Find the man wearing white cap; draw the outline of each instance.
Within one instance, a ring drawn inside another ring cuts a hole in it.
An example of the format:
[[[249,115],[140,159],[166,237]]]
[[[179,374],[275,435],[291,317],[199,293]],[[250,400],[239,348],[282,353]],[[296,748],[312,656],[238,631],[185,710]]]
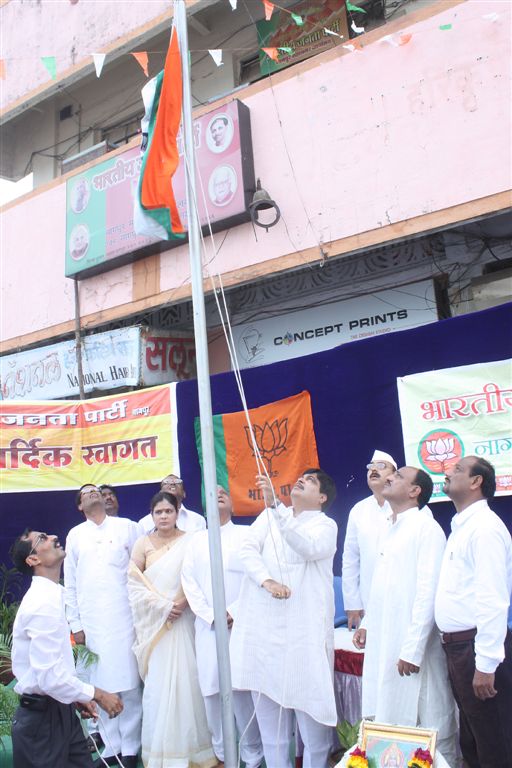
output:
[[[391,509],[382,494],[386,481],[398,468],[392,456],[380,450],[375,450],[370,463],[367,466],[367,482],[372,495],[356,503],[349,513],[342,560],[342,585],[344,606],[348,619],[348,629],[357,628],[368,604],[370,587],[376,558],[379,540],[391,514]]]

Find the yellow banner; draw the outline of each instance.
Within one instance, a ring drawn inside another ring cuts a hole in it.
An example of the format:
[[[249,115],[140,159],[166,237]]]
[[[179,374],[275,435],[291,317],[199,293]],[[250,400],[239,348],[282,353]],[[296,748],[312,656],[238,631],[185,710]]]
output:
[[[76,489],[85,483],[123,485],[153,482],[172,472],[179,474],[179,460],[177,446],[175,384],[169,384],[135,392],[80,401],[0,401],[0,491],[7,492]]]

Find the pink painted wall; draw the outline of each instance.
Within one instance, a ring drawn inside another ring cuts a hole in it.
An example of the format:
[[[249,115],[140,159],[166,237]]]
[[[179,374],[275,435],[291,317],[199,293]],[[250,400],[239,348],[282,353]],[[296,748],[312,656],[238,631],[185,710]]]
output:
[[[410,27],[411,41],[397,48],[379,40],[364,47],[363,53],[353,52],[305,71],[299,67],[297,76],[258,93],[253,90],[240,97],[250,107],[256,174],[282,209],[283,220],[267,234],[261,229],[256,243],[251,225],[246,224],[229,231],[213,268],[226,272],[359,233],[497,193],[512,188],[512,163],[510,143],[510,3],[470,1]],[[73,318],[70,281],[64,277],[64,210],[65,184],[9,207],[3,215],[2,265],[5,294],[2,304],[1,338],[5,340]],[[132,296],[132,267],[128,266],[83,282],[80,289],[82,315],[130,303]],[[186,248],[180,247],[161,256],[161,291],[170,290],[188,281],[189,271]],[[19,312],[20,295],[31,310]],[[438,26],[452,23],[452,30],[441,31]],[[495,22],[481,17],[497,12]]]
[[[106,2],[102,0],[79,0],[74,4],[69,0],[8,0],[0,9],[0,23],[2,27],[2,56],[5,60],[6,77],[0,90],[0,108],[4,108],[39,86],[50,82],[50,77],[39,57],[55,56],[57,61],[57,76],[84,60],[92,61],[89,54],[99,52],[105,47],[164,13],[169,12],[170,0],[144,0],[140,2]]]

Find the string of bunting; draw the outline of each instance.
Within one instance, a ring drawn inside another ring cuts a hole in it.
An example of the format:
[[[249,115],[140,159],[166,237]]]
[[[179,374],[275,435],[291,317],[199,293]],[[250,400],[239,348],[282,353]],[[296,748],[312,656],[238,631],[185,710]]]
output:
[[[307,25],[307,19],[292,11],[268,0],[262,0],[266,20],[270,21],[275,9],[288,14],[298,28]],[[395,47],[405,46],[412,38],[412,33],[394,33],[381,38],[379,42]],[[278,62],[280,52],[292,57],[294,50],[292,46],[279,46],[277,47],[260,47],[262,51],[273,61]],[[352,12],[367,13],[364,9],[346,0],[345,5],[351,20],[351,29],[358,35],[365,33],[365,27],[357,26],[352,16]],[[40,60],[52,80],[57,79],[57,56],[41,56]],[[149,67],[149,58],[148,54],[156,51],[138,51],[129,53],[137,62],[147,78]],[[97,78],[100,77],[107,57],[106,53],[91,53]],[[223,49],[206,49],[210,55],[217,67],[223,66]],[[356,37],[349,42],[342,44],[343,48],[352,52],[363,52],[363,47]],[[497,22],[500,18],[500,14],[493,12],[482,14],[481,18],[491,23]],[[7,76],[6,58],[0,58],[0,79],[5,80]],[[323,32],[327,35],[343,39],[343,35],[324,26]],[[453,30],[452,22],[439,25],[438,30],[445,32]],[[233,11],[237,10],[237,0],[228,0]],[[204,51],[205,49],[194,49],[194,51]],[[236,49],[231,50],[253,50],[253,49]]]

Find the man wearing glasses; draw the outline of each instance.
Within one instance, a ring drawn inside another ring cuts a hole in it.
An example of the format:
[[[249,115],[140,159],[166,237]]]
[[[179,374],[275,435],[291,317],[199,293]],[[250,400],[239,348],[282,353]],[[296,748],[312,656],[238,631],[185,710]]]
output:
[[[97,717],[96,702],[111,719],[116,717],[124,710],[120,697],[80,680],[76,676],[67,622],[65,617],[63,588],[59,583],[62,562],[67,555],[56,536],[27,530],[15,542],[11,550],[11,557],[16,567],[21,573],[32,576],[32,582],[19,607],[13,628],[12,665],[17,681],[15,689],[20,696],[20,703],[14,715],[12,731],[14,768],[91,768],[90,753],[75,709],[79,709],[84,717]]]
[[[187,532],[193,532],[206,529],[206,522],[203,516],[185,507],[183,500],[186,496],[183,480],[174,474],[170,474],[161,481],[161,490],[173,494],[176,498],[178,502],[178,510],[177,527],[181,530]],[[150,533],[154,528],[154,522],[150,513],[139,520],[139,525],[142,529],[144,533]]]
[[[90,682],[119,693],[124,705],[123,714],[114,721],[100,721],[100,733],[106,746],[103,755],[109,765],[118,765],[116,754],[121,758],[125,768],[135,768],[140,744],[141,718],[141,697],[140,680],[136,660],[132,650],[135,637],[127,589],[127,571],[132,548],[140,533],[138,525],[130,519],[106,515],[104,497],[94,484],[86,484],[77,492],[77,508],[85,515],[85,521],[71,529],[67,537],[64,570],[67,618],[76,642],[86,644],[89,649],[98,655],[98,660],[90,669]]]
[[[342,564],[342,584],[344,607],[347,614],[349,629],[357,629],[367,607],[372,576],[376,558],[379,540],[387,525],[391,510],[382,493],[387,480],[396,470],[397,466],[395,461],[389,454],[376,449],[367,468],[367,482],[372,495],[358,502],[350,511],[347,525]]]

